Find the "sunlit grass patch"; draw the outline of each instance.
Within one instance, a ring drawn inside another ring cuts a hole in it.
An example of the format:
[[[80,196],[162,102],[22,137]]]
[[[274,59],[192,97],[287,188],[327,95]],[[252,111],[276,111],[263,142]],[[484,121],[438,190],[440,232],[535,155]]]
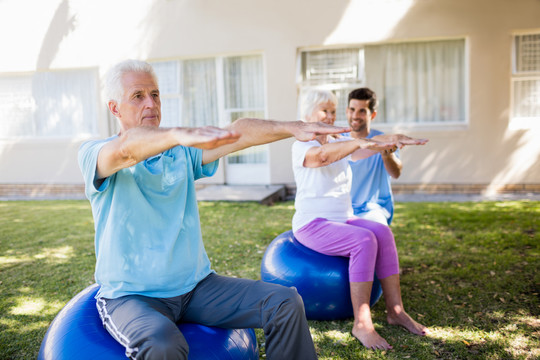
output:
[[[413,335],[401,328],[387,325],[384,302],[382,298],[372,309],[374,324],[378,332],[393,345],[393,350],[383,351],[367,351],[350,333],[352,319],[336,321],[309,321],[320,360],[349,359],[539,359],[540,339],[540,202],[526,201],[503,202],[453,203],[398,203],[392,229],[396,239],[401,265],[401,285],[405,307],[413,317],[430,328],[431,333],[424,337]],[[94,261],[94,226],[88,201],[37,201],[33,202],[0,202],[0,359],[35,359],[44,335],[52,319],[70,299],[93,282]],[[267,206],[254,203],[200,202],[200,212],[204,242],[213,267],[218,273],[239,277],[259,279],[261,260],[268,244],[280,233],[290,230],[294,204],[290,201]],[[257,338],[260,344],[265,342],[262,330],[256,330]],[[260,352],[263,360],[264,345]]]

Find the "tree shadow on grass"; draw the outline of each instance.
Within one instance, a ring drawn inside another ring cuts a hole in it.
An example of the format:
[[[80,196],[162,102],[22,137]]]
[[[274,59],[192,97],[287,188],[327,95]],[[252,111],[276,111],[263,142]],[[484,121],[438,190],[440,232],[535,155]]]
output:
[[[472,328],[456,326],[433,326],[429,335],[422,337],[411,334],[399,327],[387,325],[385,321],[378,316],[373,318],[377,330],[393,347],[393,349],[384,351],[375,351],[364,348],[359,341],[350,335],[349,330],[352,325],[352,321],[348,320],[321,322],[310,321],[310,325],[314,330],[316,345],[321,359],[480,359],[536,359],[538,355],[538,350],[532,342],[523,341],[523,336],[508,337],[505,333],[495,334]],[[526,334],[533,334],[534,329],[526,325],[520,330]]]
[[[0,359],[24,359],[37,358],[41,342],[52,320],[71,298],[93,282],[93,273],[95,257],[90,246],[67,246],[62,244],[56,248],[51,247],[45,252],[38,245],[33,248],[24,250],[25,256],[16,255],[1,264],[1,274],[0,283],[2,294],[0,302],[1,325],[0,346]]]

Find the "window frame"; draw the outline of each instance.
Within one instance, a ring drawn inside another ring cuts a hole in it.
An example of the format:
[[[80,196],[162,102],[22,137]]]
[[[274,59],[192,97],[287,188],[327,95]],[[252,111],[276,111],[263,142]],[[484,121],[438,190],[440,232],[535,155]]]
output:
[[[518,55],[517,42],[518,38],[528,35],[536,35],[540,36],[540,30],[531,30],[527,31],[514,32],[512,35],[511,58],[511,74],[510,105],[509,128],[513,130],[524,130],[534,128],[540,128],[540,115],[531,117],[519,117],[515,115],[516,107],[515,99],[516,95],[516,83],[526,81],[532,80],[540,82],[540,61],[539,64],[539,69],[536,71],[522,71],[518,70]]]
[[[182,124],[165,125],[168,126],[189,126],[182,117],[184,104],[183,71],[183,62],[193,60],[213,60],[215,69],[217,118],[213,124],[204,124],[217,126],[222,128],[228,125],[233,121],[232,117],[234,113],[240,113],[259,112],[263,114],[263,118],[267,118],[267,103],[265,67],[265,61],[264,54],[259,52],[244,53],[210,56],[168,59],[164,60],[149,60],[150,64],[171,62],[176,64],[179,84],[177,93],[164,93],[160,88],[160,96],[163,104],[163,99],[176,98],[180,100],[180,104],[179,113]],[[241,107],[239,108],[227,107],[226,94],[226,81],[224,73],[226,59],[236,57],[248,57],[250,56],[256,56],[260,57],[262,62],[263,100],[264,103],[262,107]],[[229,166],[233,166],[249,164],[253,166],[262,166],[266,167],[270,162],[269,146],[266,144],[235,152],[225,157],[225,161]],[[252,151],[260,153],[264,161],[252,163],[238,163],[234,160],[242,156],[247,151]]]
[[[183,69],[182,65],[184,61],[210,59],[214,61],[216,76],[216,101],[218,109],[218,117],[216,125],[220,127],[226,126],[230,123],[231,113],[238,112],[263,111],[266,117],[267,112],[266,91],[266,83],[264,86],[264,106],[261,108],[227,108],[225,98],[225,80],[223,74],[224,65],[223,62],[225,58],[233,57],[252,56],[261,56],[264,65],[264,57],[262,53],[242,53],[240,54],[234,54],[213,56],[168,59],[164,60],[149,60],[148,62],[152,65],[156,63],[175,62],[178,69],[178,76],[177,80],[180,84],[177,93],[164,93],[160,88],[160,99],[180,99],[180,114],[182,113],[183,105],[184,90],[181,83],[183,78]],[[185,124],[178,124],[175,126],[189,126]],[[266,82],[263,75],[264,82]]]
[[[33,133],[29,135],[9,135],[0,134],[0,141],[9,141],[13,140],[22,141],[40,141],[45,142],[61,140],[63,141],[68,140],[83,140],[99,136],[102,124],[101,121],[104,112],[100,104],[102,98],[100,90],[100,72],[98,67],[82,67],[80,68],[65,68],[42,70],[15,72],[10,72],[0,73],[0,79],[4,79],[16,77],[30,77],[31,82],[37,74],[64,74],[84,71],[89,72],[89,76],[93,76],[94,79],[93,84],[94,89],[91,93],[93,98],[93,104],[89,104],[89,107],[94,109],[95,118],[88,124],[88,131],[62,135],[57,134],[47,135]],[[37,119],[33,116],[32,122],[35,126]]]
[[[391,41],[385,42],[353,44],[336,46],[312,47],[301,48],[298,50],[297,63],[297,91],[299,95],[298,104],[298,113],[300,116],[301,98],[302,90],[308,87],[315,88],[320,88],[333,90],[335,84],[328,83],[324,85],[309,86],[310,84],[302,81],[302,53],[311,51],[332,50],[350,49],[353,48],[363,49],[368,46],[414,43],[423,43],[439,41],[460,40],[464,41],[463,58],[463,89],[464,117],[463,121],[441,122],[425,123],[427,122],[403,123],[380,123],[375,120],[373,125],[378,129],[389,132],[404,131],[461,131],[469,129],[470,119],[470,42],[468,37],[464,36],[458,37],[445,37],[414,39],[409,39],[401,41]],[[366,83],[366,74],[359,74],[358,87],[370,85]],[[368,65],[364,58],[363,63],[364,72]],[[342,88],[346,88],[345,84],[340,84]]]

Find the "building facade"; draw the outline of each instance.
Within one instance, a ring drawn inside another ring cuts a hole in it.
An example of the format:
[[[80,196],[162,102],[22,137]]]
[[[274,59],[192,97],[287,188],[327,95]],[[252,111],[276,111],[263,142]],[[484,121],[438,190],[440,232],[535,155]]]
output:
[[[355,87],[368,86],[380,95],[379,113],[372,126],[386,132],[398,132],[431,139],[427,146],[406,148],[401,153],[405,169],[393,187],[399,191],[472,192],[540,191],[540,79],[540,0],[337,0],[332,2],[316,0],[272,1],[246,0],[117,0],[113,1],[53,0],[5,0],[0,3],[0,116],[0,194],[80,191],[83,180],[77,164],[77,149],[84,140],[112,136],[119,128],[108,112],[102,92],[102,79],[109,66],[129,57],[149,61],[158,73],[163,108],[162,126],[224,126],[239,117],[259,117],[280,120],[299,119],[301,95],[312,86],[334,90],[339,99],[338,122],[345,125],[346,94]],[[233,154],[222,161],[218,174],[202,183],[231,184],[294,184],[290,155],[291,139]]]

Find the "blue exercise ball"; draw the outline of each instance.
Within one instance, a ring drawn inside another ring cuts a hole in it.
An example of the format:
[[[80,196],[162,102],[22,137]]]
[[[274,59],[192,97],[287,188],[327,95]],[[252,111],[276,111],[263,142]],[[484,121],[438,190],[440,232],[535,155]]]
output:
[[[294,286],[303,299],[307,318],[311,320],[329,320],[350,318],[354,316],[350,296],[350,287],[348,273],[349,258],[344,257],[323,255],[304,246],[295,239],[292,230],[281,234],[270,243],[264,254],[261,266],[261,279],[266,282],[284,285],[289,287]],[[380,298],[382,294],[382,289],[379,281],[375,275],[370,300],[370,306],[374,305]]]
[[[42,342],[37,360],[88,360],[92,359],[109,360],[121,360],[126,359],[125,350],[104,328],[95,305],[95,296],[98,290],[99,286],[95,284],[82,291],[72,299],[68,303],[59,313],[52,322]],[[256,337],[253,329],[226,329],[188,323],[182,323],[178,325],[190,347],[189,360],[237,360],[258,360],[259,356]]]

